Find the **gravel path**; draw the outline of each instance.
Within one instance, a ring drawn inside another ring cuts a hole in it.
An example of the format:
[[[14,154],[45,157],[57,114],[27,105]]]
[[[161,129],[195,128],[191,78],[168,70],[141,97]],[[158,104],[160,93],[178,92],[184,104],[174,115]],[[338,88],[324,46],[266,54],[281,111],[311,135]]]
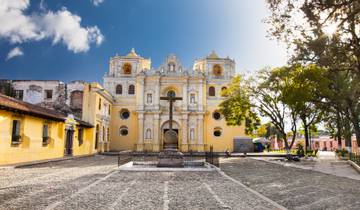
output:
[[[283,206],[290,209],[360,209],[360,203],[358,196],[360,193],[360,181],[356,180],[327,174],[314,171],[290,167],[285,167],[281,165],[247,158],[232,158],[230,159],[222,159],[221,168],[225,173],[239,181]]]
[[[117,162],[116,157],[96,156],[40,165],[28,168],[14,169],[0,169],[0,209],[44,209],[48,210],[69,209],[188,209],[279,209],[276,205],[246,188],[230,178],[215,171],[211,172],[128,172],[115,170]]]

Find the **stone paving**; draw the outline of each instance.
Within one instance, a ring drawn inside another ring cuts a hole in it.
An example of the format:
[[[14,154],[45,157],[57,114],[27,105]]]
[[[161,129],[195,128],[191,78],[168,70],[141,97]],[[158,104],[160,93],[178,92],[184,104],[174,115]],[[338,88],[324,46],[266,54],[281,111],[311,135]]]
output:
[[[360,181],[319,172],[311,170],[305,170],[300,168],[288,167],[281,165],[248,158],[230,158],[228,159],[222,159],[221,168],[226,174],[243,183],[247,186],[257,191],[281,205],[289,209],[360,209],[360,202],[359,198],[360,192]]]
[[[116,157],[95,156],[95,157],[84,158],[17,169],[0,169],[0,209],[45,209],[49,210],[56,209],[279,209],[277,204],[252,192],[216,171],[208,172],[127,172],[116,170]]]
[[[8,168],[0,170],[0,209],[89,209],[228,209],[285,209],[284,206],[289,209],[360,209],[360,203],[357,198],[360,192],[360,181],[335,176],[297,168],[285,167],[281,165],[245,158],[223,159],[221,165],[223,171],[201,172],[129,172],[117,170],[117,158],[109,156],[96,156],[15,169]]]

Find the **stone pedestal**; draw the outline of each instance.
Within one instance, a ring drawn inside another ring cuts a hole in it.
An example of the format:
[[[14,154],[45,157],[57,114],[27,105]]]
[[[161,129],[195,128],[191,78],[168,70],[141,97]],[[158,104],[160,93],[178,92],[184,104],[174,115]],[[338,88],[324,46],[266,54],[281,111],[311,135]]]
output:
[[[160,167],[184,167],[183,153],[177,151],[177,144],[178,140],[177,133],[174,131],[170,129],[165,133],[164,137],[165,137],[164,141],[165,145],[164,146],[164,151],[159,153],[157,166]]]
[[[164,151],[159,153],[157,166],[160,167],[184,167],[184,164],[183,153],[179,152],[175,149],[165,149]]]

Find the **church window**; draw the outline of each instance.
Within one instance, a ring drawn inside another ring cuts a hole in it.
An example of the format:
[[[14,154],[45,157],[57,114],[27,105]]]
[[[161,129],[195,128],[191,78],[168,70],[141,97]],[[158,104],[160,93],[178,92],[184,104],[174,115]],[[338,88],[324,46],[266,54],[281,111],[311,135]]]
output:
[[[135,86],[131,84],[130,86],[129,84],[128,93],[130,95],[134,95],[135,93]]]
[[[125,109],[122,109],[120,112],[120,118],[124,120],[129,118],[130,114],[129,110]]]
[[[101,106],[102,102],[101,103],[101,98],[99,98],[99,100],[98,109],[101,110]]]
[[[213,67],[213,74],[216,76],[221,76],[222,74],[222,68],[219,64],[215,64]]]
[[[125,126],[121,126],[119,130],[119,135],[122,136],[127,136],[128,134],[128,128]]]
[[[148,128],[146,131],[146,139],[151,139],[152,138],[151,129]]]
[[[132,67],[130,63],[125,63],[123,66],[123,73],[126,74],[131,74],[132,72]]]
[[[221,119],[221,115],[218,111],[214,111],[216,112],[213,112],[213,118],[216,120],[220,120]]]
[[[175,91],[173,90],[169,90],[167,93],[167,97],[175,97],[176,95]]]
[[[153,94],[149,93],[147,95],[147,103],[150,104],[152,103],[152,95]]]
[[[116,94],[122,94],[122,84],[121,86],[120,84],[116,86]]]
[[[214,135],[216,137],[220,137],[222,134],[222,129],[217,127],[218,128],[214,128],[213,136]]]
[[[53,91],[51,90],[45,90],[45,99],[52,99],[52,97]]]
[[[227,91],[227,86],[226,88],[225,86],[221,88],[221,96],[226,97],[228,96]]]
[[[190,102],[191,104],[195,104],[195,95],[196,94],[192,93],[190,95]]]
[[[190,140],[193,140],[191,141],[195,140],[195,130],[196,129],[192,128],[190,130]]]
[[[209,88],[209,96],[215,96],[215,87],[211,86]]]

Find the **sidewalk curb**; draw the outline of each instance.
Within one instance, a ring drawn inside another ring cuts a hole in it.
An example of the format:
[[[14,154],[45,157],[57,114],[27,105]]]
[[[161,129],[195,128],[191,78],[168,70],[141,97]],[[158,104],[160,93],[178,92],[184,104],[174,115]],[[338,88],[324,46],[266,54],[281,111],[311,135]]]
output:
[[[35,161],[25,162],[17,164],[4,165],[0,165],[0,170],[3,169],[10,169],[19,168],[23,168],[31,166],[44,164],[48,163],[64,161],[68,160],[77,159],[94,156],[97,155],[96,153],[94,154],[85,155],[66,157],[52,159],[48,159]]]
[[[359,173],[360,173],[360,166],[359,166],[354,162],[350,160],[346,161]]]

